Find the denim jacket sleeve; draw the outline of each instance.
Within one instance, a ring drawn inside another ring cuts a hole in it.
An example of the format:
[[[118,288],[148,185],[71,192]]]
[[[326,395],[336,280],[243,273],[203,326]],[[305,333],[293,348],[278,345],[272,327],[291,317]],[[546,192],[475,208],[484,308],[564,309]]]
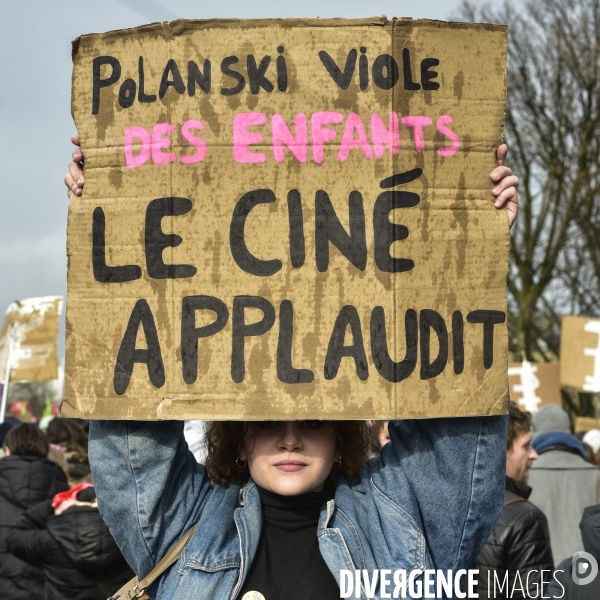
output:
[[[151,422],[121,421],[91,421],[89,435],[89,458],[101,515],[129,564],[140,577],[145,576],[180,537],[198,521],[212,488],[204,466],[198,464],[187,447],[183,434],[184,422],[174,421]]]
[[[503,507],[505,474],[507,417],[503,416],[391,421],[389,427],[392,442],[386,445],[372,466],[375,478],[387,497],[408,511],[424,534],[431,569],[469,569],[488,537]]]

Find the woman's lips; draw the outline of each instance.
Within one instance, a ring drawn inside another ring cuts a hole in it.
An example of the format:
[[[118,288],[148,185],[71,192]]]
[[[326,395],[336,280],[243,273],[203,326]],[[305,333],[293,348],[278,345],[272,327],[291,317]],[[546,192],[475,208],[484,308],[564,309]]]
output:
[[[281,461],[273,465],[278,469],[285,472],[296,472],[302,469],[307,466],[306,464],[301,461],[296,461],[293,460],[289,461]]]

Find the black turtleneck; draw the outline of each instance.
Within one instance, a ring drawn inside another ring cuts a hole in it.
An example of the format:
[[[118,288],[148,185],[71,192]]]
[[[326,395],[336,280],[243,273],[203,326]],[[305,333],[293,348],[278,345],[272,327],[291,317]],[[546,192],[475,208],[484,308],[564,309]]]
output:
[[[263,526],[256,554],[237,600],[241,600],[249,591],[259,592],[267,600],[339,600],[339,588],[336,581],[327,566],[319,550],[317,532],[320,509],[333,495],[327,491],[310,493],[291,497],[281,496],[267,491],[257,486],[262,506]]]

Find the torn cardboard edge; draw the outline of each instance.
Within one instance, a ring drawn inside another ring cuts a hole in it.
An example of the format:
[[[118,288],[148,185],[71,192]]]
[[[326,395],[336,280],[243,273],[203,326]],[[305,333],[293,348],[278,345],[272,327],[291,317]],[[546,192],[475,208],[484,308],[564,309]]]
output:
[[[125,31],[130,34],[161,32],[167,39],[183,35],[192,31],[214,28],[238,28],[275,26],[292,27],[344,27],[385,26],[389,24],[409,22],[414,25],[438,25],[445,26],[449,24],[458,29],[477,29],[493,31],[508,31],[508,25],[457,21],[446,21],[431,19],[414,19],[410,17],[393,17],[389,19],[385,16],[350,19],[340,17],[323,19],[315,18],[296,18],[246,19],[242,18],[220,19],[178,19],[171,21],[155,22],[135,27],[96,33],[84,34],[72,40],[72,59],[74,60],[79,48],[80,40],[91,37],[100,37],[107,40],[121,37]]]

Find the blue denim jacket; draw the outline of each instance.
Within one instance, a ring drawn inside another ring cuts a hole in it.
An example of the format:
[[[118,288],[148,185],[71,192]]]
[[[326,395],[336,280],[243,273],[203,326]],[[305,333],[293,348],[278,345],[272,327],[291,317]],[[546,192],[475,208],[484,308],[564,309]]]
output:
[[[494,417],[391,421],[390,426],[391,443],[386,445],[379,456],[363,465],[358,482],[339,481],[334,499],[323,506],[318,527],[319,546],[326,563],[339,584],[341,570],[411,569],[468,569],[485,542],[503,507],[507,417]],[[220,486],[211,483],[203,466],[196,463],[183,438],[183,422],[91,421],[88,451],[101,514],[131,567],[143,578],[192,524],[199,524],[193,537],[177,562],[152,586],[151,596],[159,600],[235,600],[257,550],[262,524],[260,500],[255,484]]]

